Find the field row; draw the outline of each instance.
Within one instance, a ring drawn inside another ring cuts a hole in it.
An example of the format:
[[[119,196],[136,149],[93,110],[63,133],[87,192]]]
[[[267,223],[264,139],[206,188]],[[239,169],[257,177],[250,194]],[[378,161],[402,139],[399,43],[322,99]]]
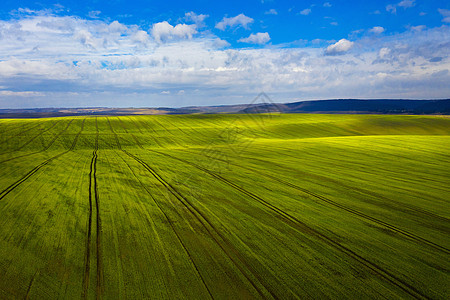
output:
[[[1,120],[0,127],[4,141],[0,150],[0,277],[0,298],[95,298],[98,294],[108,298],[342,298],[446,298],[450,293],[448,285],[450,270],[450,212],[449,208],[450,120],[437,117],[284,115],[255,117],[247,116],[179,116],[64,118],[35,121]]]

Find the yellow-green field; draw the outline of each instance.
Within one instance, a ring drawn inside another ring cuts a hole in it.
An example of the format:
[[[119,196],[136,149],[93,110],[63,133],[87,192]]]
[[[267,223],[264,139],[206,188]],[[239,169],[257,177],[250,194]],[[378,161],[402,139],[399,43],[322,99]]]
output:
[[[154,298],[180,299],[298,298],[407,299],[450,299],[450,118],[437,116],[339,115],[284,115],[222,115],[71,117],[65,118],[0,120],[0,299],[43,299],[76,298],[133,299]]]

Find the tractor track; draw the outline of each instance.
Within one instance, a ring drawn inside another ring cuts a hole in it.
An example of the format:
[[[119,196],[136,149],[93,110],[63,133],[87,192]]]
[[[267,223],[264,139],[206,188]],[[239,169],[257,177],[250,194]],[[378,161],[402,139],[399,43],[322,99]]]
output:
[[[25,297],[24,296],[25,300],[26,300],[30,299],[29,295],[31,290],[36,277],[37,277],[37,276],[39,272],[40,271],[36,271],[31,279],[27,289]]]
[[[20,150],[29,144],[34,140],[40,136],[54,127],[59,123],[62,121],[58,120],[52,125],[48,128],[42,131],[41,131],[35,136],[23,144],[23,145],[16,149],[8,152],[2,153],[2,155],[12,153]]]
[[[425,295],[413,286],[404,281],[375,263],[368,260],[347,247],[320,232],[286,212],[271,204],[265,200],[217,174],[214,173],[193,163],[176,158],[189,164],[209,174],[213,177],[223,182],[251,198],[257,201],[278,215],[282,217],[287,224],[303,233],[306,232],[316,237],[340,252],[359,262],[359,263],[379,276],[410,295],[411,296],[418,299],[429,299],[429,297]],[[156,151],[154,152],[161,153]]]
[[[258,173],[258,174],[266,177],[281,183],[295,189],[314,197],[333,206],[348,212],[361,218],[385,227],[392,231],[418,243],[424,244],[437,250],[450,255],[450,249],[447,248],[421,237],[383,221],[359,211],[344,205],[306,189],[274,176],[268,174]],[[209,174],[215,178],[219,179],[224,182],[231,186],[230,182],[221,176],[191,162],[156,150],[148,150],[181,161]],[[228,161],[226,162],[230,164],[252,172],[256,172],[254,170],[240,165],[231,163]]]
[[[0,201],[16,188],[28,179],[33,175],[40,169],[48,164],[52,161],[73,150],[77,142],[79,135],[80,135],[83,128],[78,132],[78,133],[74,140],[74,141],[69,149],[54,156],[37,165],[20,179],[13,183],[2,191],[0,193]]]
[[[1,161],[0,160],[0,164],[6,162],[16,159],[29,156],[43,152],[47,151],[53,144],[56,140],[58,138],[65,132],[66,132],[69,127],[74,120],[75,119],[72,119],[63,130],[54,137],[44,149],[34,152],[27,154],[22,155],[14,157]]]
[[[427,215],[445,222],[449,222],[450,219],[445,217],[423,209],[419,207],[413,205],[409,205],[406,203],[401,203],[400,207],[401,206],[406,208],[419,214]],[[328,180],[341,185],[349,189],[354,190],[358,192],[363,194],[367,194],[371,196],[380,198],[391,201],[391,200],[385,197],[371,192],[364,189],[357,188],[353,186],[345,185],[329,178],[325,178],[320,175],[314,175],[317,179],[324,180]],[[265,160],[260,158],[251,157],[240,154],[240,156],[249,159],[262,162],[271,164],[284,169],[289,169],[295,172],[304,176],[311,176],[311,174],[307,174],[297,169],[291,168],[278,164],[274,162]],[[273,153],[277,153],[275,150],[266,149],[265,150]],[[398,209],[398,207],[390,205],[394,209]],[[296,158],[295,156],[286,154],[286,155],[291,157]]]
[[[90,164],[89,181],[89,206],[88,231],[86,241],[85,268],[83,280],[83,286],[82,299],[88,299],[91,268],[90,266],[91,260],[92,228],[94,206],[95,208],[96,232],[96,286],[96,298],[101,300],[103,291],[103,269],[102,262],[101,239],[101,221],[99,209],[99,197],[97,179],[97,175],[98,141],[99,132],[98,131],[98,122],[96,117],[96,131],[95,144]]]
[[[114,131],[111,123],[108,117],[105,118],[107,119],[110,129],[112,132],[115,138],[118,149],[121,150],[121,145],[119,141],[119,139],[116,132]]]
[[[328,180],[345,187],[345,188],[350,189],[362,194],[367,194],[373,197],[380,198],[385,200],[392,201],[392,200],[385,197],[360,188],[356,188],[355,186],[345,185],[335,180],[318,175],[314,175],[314,177],[320,180]],[[413,205],[409,205],[405,203],[401,203],[400,207],[401,206],[405,207],[414,212],[432,217],[440,220],[449,223],[450,219],[425,210]],[[302,175],[303,176],[311,176],[311,174],[308,174],[297,169],[291,168],[263,159],[240,155],[242,157],[253,160],[271,164],[281,168],[288,169],[292,170],[292,171]],[[395,209],[399,207],[389,206]],[[239,165],[230,163],[231,164],[240,167]],[[187,150],[182,150],[185,151]],[[194,152],[189,152],[192,153]],[[252,169],[247,169],[250,170]]]
[[[117,118],[119,121],[120,125],[124,130],[126,133],[127,134],[131,136],[134,140],[136,144],[137,144],[139,148],[144,149],[142,145],[139,140],[138,140],[134,134],[130,133],[124,125],[122,119],[121,121],[120,117],[117,117]],[[132,122],[131,118],[130,121],[134,124],[135,124],[133,120]],[[138,131],[139,129],[140,133],[142,133],[140,129],[138,127]]]
[[[279,298],[270,289],[263,285],[261,276],[257,274],[250,265],[248,265],[239,253],[231,244],[209,220],[206,216],[192,205],[189,200],[176,190],[171,184],[166,181],[152,168],[142,160],[125,150],[121,150],[127,155],[139,163],[173,195],[195,218],[206,230],[208,234],[215,242],[240,272],[258,293],[261,297],[265,298],[265,294],[255,282],[254,277],[258,282],[274,299]],[[251,275],[247,274],[248,271]]]
[[[15,138],[21,135],[25,132],[27,132],[36,128],[37,127],[38,127],[42,124],[38,122],[36,125],[32,126],[29,127],[31,128],[19,128],[22,130],[17,133],[10,136],[4,140],[2,139],[1,143],[7,142],[7,141]],[[13,151],[2,153],[0,153],[0,155],[5,154],[16,151],[14,149]]]
[[[208,220],[206,216],[197,209],[180,193],[169,183],[162,178],[155,170],[142,160],[127,151],[122,149],[120,144],[118,141],[117,136],[110,123],[110,127],[116,138],[120,150],[140,164],[172,194],[196,219],[208,233],[208,234],[225,254],[261,297],[265,298],[265,293],[258,286],[251,277],[252,275],[258,282],[274,299],[278,298],[271,290],[262,284],[262,278],[255,272],[251,266],[247,264],[240,254],[212,223]],[[247,274],[246,269],[251,275]],[[232,258],[234,254],[236,258]]]
[[[128,168],[132,173],[134,177],[138,180],[141,186],[152,199],[169,224],[172,230],[175,234],[183,249],[186,253],[197,274],[208,293],[211,299],[215,299],[214,298],[209,288],[199,270],[198,267],[194,261],[192,255],[182,240],[173,223],[168,216],[164,211],[161,206],[159,202],[154,198],[152,194],[140,179],[135,173],[134,171],[124,158],[122,156],[118,155],[124,162],[128,167]]]

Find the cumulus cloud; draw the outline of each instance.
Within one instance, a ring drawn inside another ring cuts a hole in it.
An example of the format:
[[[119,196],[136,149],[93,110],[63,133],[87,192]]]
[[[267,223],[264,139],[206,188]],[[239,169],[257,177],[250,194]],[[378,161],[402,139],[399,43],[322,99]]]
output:
[[[197,14],[192,11],[190,12],[185,13],[185,18],[184,16],[185,21],[194,23],[199,27],[203,27],[204,25],[204,20],[209,17],[209,15],[201,14]]]
[[[390,4],[386,6],[386,11],[387,11],[394,14],[398,11],[397,10],[396,5],[394,5]]]
[[[415,0],[404,0],[398,3],[399,8],[400,7],[407,8],[414,7],[415,5]]]
[[[151,29],[151,33],[154,39],[159,43],[171,40],[177,38],[184,38],[191,39],[194,34],[198,32],[195,25],[178,24],[175,26],[170,25],[167,21],[157,23],[153,24]]]
[[[238,40],[239,42],[255,44],[261,44],[259,45],[265,44],[270,41],[270,37],[268,32],[265,32],[263,33],[260,32],[255,34],[250,34],[250,36],[246,38],[242,38]]]
[[[91,11],[88,13],[88,17],[95,19],[99,18],[99,16],[101,13],[101,11]]]
[[[368,31],[375,34],[380,34],[384,32],[386,30],[382,27],[380,26],[376,26],[372,28]]]
[[[300,12],[301,15],[305,15],[305,16],[310,14],[312,11],[310,8],[305,8],[307,9],[304,9],[301,11]]]
[[[139,31],[135,31],[131,36],[131,40],[138,43],[146,45],[150,42],[149,36],[147,32],[142,30],[137,30]]]
[[[278,15],[278,13],[275,9],[271,9],[267,11],[264,13],[267,15]]]
[[[336,42],[324,49],[329,41],[320,41],[312,47],[313,41],[306,41],[287,48],[277,47],[262,47],[239,49],[227,48],[227,42],[208,32],[200,34],[194,38],[182,34],[171,36],[176,26],[169,29],[170,43],[160,43],[147,32],[137,25],[128,25],[102,20],[83,19],[78,17],[35,14],[0,21],[1,40],[0,54],[0,107],[40,107],[44,106],[67,107],[94,106],[171,106],[245,103],[254,97],[255,91],[263,90],[269,93],[278,101],[286,102],[302,99],[364,97],[427,98],[445,98],[450,94],[450,55],[447,48],[450,43],[450,31],[447,26],[417,30],[411,27],[404,32],[387,35],[366,35]]]
[[[416,6],[415,5],[415,0],[402,0],[402,1],[396,4],[390,4],[386,6],[386,11],[390,12],[394,14],[397,12],[397,7],[401,7],[404,9],[405,9]]]
[[[438,9],[439,13],[443,16],[442,22],[449,23],[450,23],[450,10],[448,9]]]
[[[326,48],[325,53],[327,55],[338,55],[343,54],[348,51],[353,47],[354,43],[346,39],[342,39],[340,40],[334,44],[331,45]]]
[[[333,6],[328,2],[325,2],[323,5],[323,7],[327,7],[328,8]]]
[[[213,44],[214,48],[225,48],[230,46],[230,43],[225,40],[223,40],[219,38],[215,38],[213,41]]]
[[[231,18],[224,17],[220,22],[216,24],[215,28],[216,28],[223,31],[229,27],[231,28],[236,27],[242,27],[246,29],[249,29],[249,24],[253,23],[254,19],[251,18],[241,13],[241,14],[238,15],[234,17],[229,17]]]

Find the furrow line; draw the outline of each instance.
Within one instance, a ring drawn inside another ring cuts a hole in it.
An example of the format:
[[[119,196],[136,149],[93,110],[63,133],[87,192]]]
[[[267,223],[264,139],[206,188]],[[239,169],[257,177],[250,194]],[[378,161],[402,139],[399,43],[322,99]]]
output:
[[[126,161],[123,157],[119,156],[124,162],[128,167],[128,168],[132,173],[134,177],[138,180],[142,188],[149,194],[153,201],[156,205],[161,213],[162,213],[169,224],[172,230],[175,234],[183,249],[186,253],[188,257],[190,262],[193,266],[197,274],[208,293],[211,299],[214,299],[211,292],[199,270],[193,259],[192,255],[184,243],[172,222],[168,216],[162,208],[160,204],[136,174],[134,171]]]
[[[61,121],[59,120],[58,120],[51,126],[45,130],[41,131],[35,136],[29,140],[24,144],[18,148],[12,151],[7,152],[1,154],[7,154],[15,152],[20,150],[29,144],[34,140],[40,136],[54,127]]]
[[[37,122],[37,124],[17,133],[13,135],[8,138],[5,139],[5,142],[21,135],[25,132],[28,132],[36,128],[37,127],[38,127],[43,123]],[[17,150],[14,150],[12,151],[1,153],[0,154],[1,155],[16,151]],[[2,142],[3,144],[3,141]]]
[[[114,135],[116,142],[117,145],[119,150],[123,149],[121,147],[121,143],[120,145],[119,139],[116,132],[114,131],[111,123],[108,117],[105,118],[107,119],[110,129]]]
[[[7,159],[6,160],[0,161],[0,164],[6,162],[16,159],[25,157],[29,156],[46,151],[47,150],[51,147],[56,140],[58,138],[67,130],[70,125],[74,120],[73,118],[64,129],[54,137],[50,143],[43,149],[39,151],[34,152],[27,154],[22,155]]]
[[[7,195],[24,182],[28,179],[40,169],[44,166],[51,162],[53,160],[73,150],[74,145],[75,146],[77,139],[81,132],[81,129],[80,131],[75,138],[71,148],[52,157],[39,164],[27,173],[20,179],[13,183],[2,191],[1,193],[0,191],[0,200],[1,200]]]
[[[83,282],[83,289],[82,298],[86,300],[88,295],[90,268],[90,256],[91,250],[90,250],[92,230],[92,213],[93,209],[92,202],[92,180],[93,168],[95,153],[91,159],[89,177],[89,206],[88,227],[87,225],[88,230],[86,242],[85,264],[85,268]]]
[[[450,249],[435,243],[424,238],[409,232],[396,226],[371,216],[342,204],[339,203],[328,198],[286,181],[272,175],[262,173],[258,173],[258,174],[266,177],[291,187],[302,192],[307,194],[336,207],[357,216],[383,226],[389,229],[394,232],[404,236],[414,241],[428,246],[445,253],[450,255]],[[203,168],[190,162],[168,154],[155,150],[148,150],[159,154],[164,155],[191,165],[197,168]],[[256,172],[252,169],[236,164],[227,161],[227,163],[252,172]],[[220,160],[219,158],[216,159]]]
[[[313,228],[286,212],[271,204],[265,200],[217,174],[210,171],[195,164],[185,161],[187,163],[209,174],[213,177],[225,183],[251,198],[257,201],[283,218],[287,224],[301,232],[307,232],[323,241],[337,250],[345,254],[358,262],[379,276],[415,298],[422,299],[420,298],[428,299],[428,297],[414,287],[378,265],[365,258],[343,245]]]
[[[450,219],[445,217],[425,210],[420,208],[413,205],[409,205],[406,203],[401,203],[401,206],[405,207],[420,214],[427,215],[441,220],[446,222],[450,222]],[[251,157],[240,154],[240,156],[249,159],[265,163],[269,163],[285,169],[289,169],[297,173],[307,176],[311,176],[311,174],[307,174],[297,169],[286,167],[288,166],[283,166],[274,162],[265,160],[260,158]],[[370,194],[371,196],[381,198],[387,200],[391,200],[387,198],[364,189],[357,188],[347,185],[345,185],[329,178],[325,180],[330,180],[345,187],[356,191],[360,193]],[[274,153],[276,153],[276,151],[268,149],[264,150]],[[323,176],[317,175],[313,176],[319,179]],[[295,158],[295,156],[289,155],[288,156]]]
[[[96,293],[97,299],[101,299],[102,297],[104,281],[103,278],[102,252],[101,240],[102,232],[100,210],[100,205],[98,189],[97,175],[97,171],[98,145],[98,134],[99,136],[98,127],[98,120],[96,117],[96,126],[97,132],[95,145],[95,149],[93,154],[94,156],[93,171],[94,187],[94,191],[96,211],[96,243],[97,265],[97,284],[96,288],[97,294]]]
[[[36,271],[31,279],[29,284],[27,290],[25,297],[25,300],[28,300],[30,298],[29,295],[31,290],[36,277],[39,271]]]
[[[260,276],[254,271],[250,265],[248,265],[236,249],[231,244],[209,220],[206,216],[192,205],[189,200],[177,191],[171,184],[166,181],[152,168],[142,160],[130,153],[122,149],[122,151],[139,163],[172,194],[202,225],[208,233],[208,234],[221,249],[230,260],[258,293],[261,297],[266,298],[266,294],[261,289],[255,282],[255,278],[262,287],[274,298],[279,298],[270,289],[262,284]],[[248,271],[251,275],[247,274]],[[237,258],[233,258],[234,255]]]
[[[97,129],[94,148],[91,159],[89,177],[89,212],[87,229],[88,229],[86,240],[85,267],[83,282],[83,287],[82,298],[87,300],[89,293],[89,288],[91,268],[90,265],[91,261],[92,227],[94,204],[95,206],[96,232],[96,298],[99,299],[102,297],[103,287],[103,272],[101,254],[101,220],[99,210],[99,201],[97,179],[98,137],[99,133],[98,130],[97,117],[96,119],[96,129]]]

